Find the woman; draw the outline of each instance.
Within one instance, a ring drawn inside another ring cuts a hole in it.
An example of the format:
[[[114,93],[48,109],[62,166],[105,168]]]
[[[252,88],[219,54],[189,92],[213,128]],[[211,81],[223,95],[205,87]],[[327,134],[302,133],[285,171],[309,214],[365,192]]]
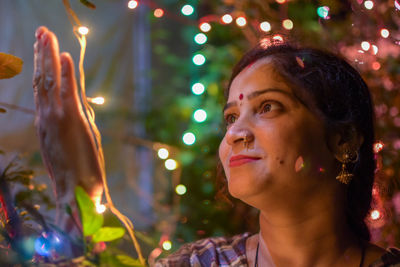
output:
[[[227,100],[224,113],[227,129],[219,149],[219,154],[231,195],[260,210],[260,232],[252,237],[247,233],[230,238],[209,238],[185,245],[174,254],[157,262],[156,266],[370,266],[388,266],[393,263],[400,263],[400,251],[396,249],[389,251],[370,243],[370,236],[364,220],[369,211],[375,165],[372,146],[374,140],[373,123],[373,108],[369,91],[361,77],[349,64],[335,56],[318,50],[297,48],[283,43],[269,43],[265,41],[246,54],[234,69],[226,94]],[[77,139],[93,142],[79,108],[72,59],[66,54],[58,55],[58,47],[55,35],[42,26],[36,34],[38,40],[35,46],[35,75],[34,84],[37,106],[37,126],[47,134],[41,136],[42,151],[46,154],[51,150],[50,144],[59,144],[60,152],[65,147],[78,147]],[[67,153],[51,156],[47,165],[51,167],[57,183],[66,180],[63,176],[57,177],[57,173],[70,172],[71,184],[82,183],[77,173],[83,173],[89,177],[97,177],[92,151],[89,147],[81,150],[82,156],[94,162],[92,166],[78,168],[79,162]],[[41,101],[42,95],[56,95],[54,108],[60,114],[71,113],[74,118],[66,122],[73,138],[62,138],[50,125],[61,127],[60,115],[53,118],[49,115],[42,117],[42,108],[49,114],[54,113],[48,101]],[[54,87],[47,86],[45,80],[60,80]],[[62,97],[63,93],[74,96],[69,102]],[[100,190],[90,191],[94,199]],[[69,166],[60,162],[69,162]]]

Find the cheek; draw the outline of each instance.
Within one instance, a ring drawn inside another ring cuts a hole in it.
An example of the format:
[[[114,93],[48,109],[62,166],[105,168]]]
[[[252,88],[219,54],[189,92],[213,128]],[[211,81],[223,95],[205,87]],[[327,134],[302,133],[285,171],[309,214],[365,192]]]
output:
[[[226,144],[225,136],[224,138],[221,142],[219,148],[219,157],[223,165],[227,164],[226,163],[227,158],[229,153],[229,148],[227,142]]]

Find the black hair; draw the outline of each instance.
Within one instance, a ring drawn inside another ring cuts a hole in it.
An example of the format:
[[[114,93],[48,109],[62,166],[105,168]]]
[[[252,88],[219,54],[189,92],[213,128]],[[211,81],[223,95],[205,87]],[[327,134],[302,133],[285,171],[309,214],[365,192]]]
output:
[[[365,220],[371,208],[372,189],[376,164],[373,149],[375,116],[370,91],[358,71],[341,57],[332,53],[313,48],[306,48],[287,42],[264,39],[255,47],[246,53],[233,69],[229,84],[225,91],[225,97],[228,97],[231,84],[235,77],[244,69],[262,58],[271,57],[273,66],[277,71],[293,89],[294,93],[301,99],[306,95],[312,99],[312,110],[320,115],[325,124],[327,132],[337,131],[341,129],[341,134],[345,134],[353,127],[364,139],[359,151],[359,159],[351,166],[354,177],[346,188],[345,212],[348,224],[357,237],[370,242],[370,234]],[[222,186],[222,191],[227,191],[226,180]],[[220,165],[217,172],[222,173],[222,169]]]

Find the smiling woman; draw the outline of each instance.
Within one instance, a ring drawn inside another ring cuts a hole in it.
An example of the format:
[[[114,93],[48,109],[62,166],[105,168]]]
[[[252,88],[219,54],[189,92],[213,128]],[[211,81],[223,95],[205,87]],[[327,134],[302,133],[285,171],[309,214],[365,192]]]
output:
[[[224,110],[226,133],[220,145],[219,156],[225,175],[219,177],[222,190],[227,189],[231,195],[258,209],[260,213],[260,233],[251,236],[247,233],[228,238],[209,238],[183,246],[179,251],[167,258],[159,261],[158,266],[389,266],[400,262],[400,250],[393,248],[386,250],[371,243],[368,227],[364,221],[370,210],[371,194],[376,164],[373,153],[374,131],[374,113],[369,89],[357,71],[344,60],[330,53],[280,42],[261,43],[249,51],[235,67],[225,94],[227,101]]]

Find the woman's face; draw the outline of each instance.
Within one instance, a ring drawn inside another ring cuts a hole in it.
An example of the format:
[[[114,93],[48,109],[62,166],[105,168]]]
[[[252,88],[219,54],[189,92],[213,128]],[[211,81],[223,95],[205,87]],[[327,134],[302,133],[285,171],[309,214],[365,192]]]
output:
[[[289,87],[274,69],[270,58],[264,58],[244,69],[232,82],[227,103],[224,112],[224,116],[227,123],[227,131],[220,145],[219,154],[228,182],[229,193],[249,204],[259,208],[266,203],[277,205],[277,201],[288,203],[292,200],[309,196],[321,189],[324,184],[328,186],[335,180],[331,174],[335,172],[335,165],[334,156],[327,147],[323,122],[300,102]],[[246,146],[244,142],[245,137],[248,141]]]

